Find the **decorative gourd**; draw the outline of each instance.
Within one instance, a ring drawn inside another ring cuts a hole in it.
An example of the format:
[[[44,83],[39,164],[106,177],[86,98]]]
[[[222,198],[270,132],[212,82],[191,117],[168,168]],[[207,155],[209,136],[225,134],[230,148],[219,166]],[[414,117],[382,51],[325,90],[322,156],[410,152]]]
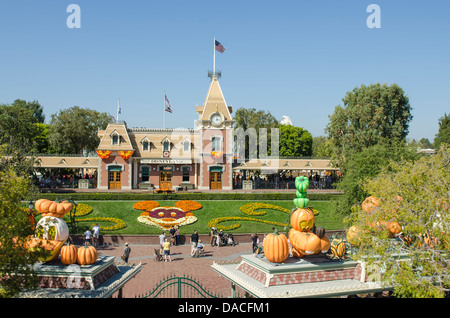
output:
[[[63,218],[65,214],[69,213],[72,209],[73,207],[72,203],[68,202],[57,202],[45,199],[40,199],[35,202],[35,206],[36,210],[42,214],[42,216],[51,216],[61,218]]]
[[[285,235],[278,233],[277,229],[273,227],[274,232],[266,236],[263,244],[265,257],[271,262],[276,263],[282,263],[288,258],[289,254],[289,244],[287,239]]]
[[[292,211],[290,218],[290,222],[293,228],[299,231],[307,232],[311,230],[314,224],[315,218],[313,211],[311,209],[299,208],[295,209],[297,210]]]
[[[66,265],[70,265],[76,263],[77,259],[77,247],[68,243],[68,244],[62,247],[61,250],[60,254],[61,256],[61,262]]]
[[[294,248],[299,252],[308,255],[314,254],[321,249],[321,240],[318,236],[311,232],[305,232],[299,231],[293,228],[289,232],[289,241]]]
[[[306,192],[309,186],[309,180],[307,177],[303,176],[297,176],[295,180],[295,186],[297,190],[296,192],[297,198],[293,199],[294,205],[298,208],[305,208],[309,206],[309,201],[310,201],[306,196],[307,192]]]
[[[351,226],[347,231],[346,237],[347,235],[347,241],[351,244],[355,246],[359,246],[361,242],[360,243],[360,239],[359,235],[360,235],[359,231],[360,231],[358,227],[356,226]]]
[[[341,239],[336,239],[336,238],[331,241],[331,252],[334,257],[343,258],[345,258],[346,248],[345,241]]]
[[[402,228],[398,222],[392,221],[394,222],[389,222],[387,227],[389,231],[391,236],[395,237],[399,235],[401,232]]]
[[[372,196],[368,196],[362,203],[362,210],[368,213],[372,211],[375,208],[380,205],[381,201],[379,198]]]
[[[88,246],[84,245],[86,246],[79,247],[77,251],[77,263],[81,265],[89,265],[95,263],[98,257],[98,254],[96,249],[92,246]]]
[[[320,238],[322,239],[325,235],[325,229],[322,227],[317,227],[315,230],[315,234]]]

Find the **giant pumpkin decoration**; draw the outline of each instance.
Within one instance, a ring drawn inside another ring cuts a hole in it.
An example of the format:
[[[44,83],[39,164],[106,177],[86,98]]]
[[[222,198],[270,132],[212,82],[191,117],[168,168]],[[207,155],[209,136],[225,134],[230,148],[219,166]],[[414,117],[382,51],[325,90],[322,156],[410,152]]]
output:
[[[276,263],[281,263],[285,261],[289,255],[289,244],[287,239],[285,235],[278,233],[277,229],[273,228],[274,232],[266,236],[263,244],[265,257],[271,262]]]
[[[310,255],[315,254],[321,249],[321,240],[318,236],[311,232],[305,232],[299,231],[294,228],[289,231],[289,241],[295,250],[296,250],[302,254]]]
[[[81,265],[89,265],[95,263],[98,257],[98,254],[96,249],[92,246],[88,246],[84,245],[86,246],[79,247],[77,251],[77,263]]]
[[[68,202],[57,202],[46,199],[40,199],[35,202],[35,207],[37,211],[41,213],[42,216],[51,216],[61,218],[63,218],[65,214],[69,213],[72,209],[73,207],[72,203]]]
[[[31,251],[39,251],[44,250],[48,252],[43,255],[38,257],[38,261],[39,260],[43,262],[48,262],[57,259],[59,256],[59,252],[65,241],[55,240],[42,239],[34,237],[29,237],[24,245]]]
[[[290,221],[291,224],[293,228],[299,231],[307,232],[311,230],[314,225],[315,218],[314,214],[312,210],[308,208],[298,208],[291,212]]]

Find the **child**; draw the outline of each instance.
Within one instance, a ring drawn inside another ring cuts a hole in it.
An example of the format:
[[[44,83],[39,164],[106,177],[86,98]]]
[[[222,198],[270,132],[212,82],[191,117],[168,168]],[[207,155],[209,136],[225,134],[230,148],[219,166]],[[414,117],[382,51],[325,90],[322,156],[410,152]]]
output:
[[[86,246],[90,244],[90,241],[92,233],[89,230],[88,228],[88,230],[84,232],[85,237],[85,241],[84,245]]]
[[[171,244],[168,238],[167,237],[163,245],[164,257],[166,263],[167,261],[167,257],[168,257],[170,262],[171,262],[170,251],[170,246]]]

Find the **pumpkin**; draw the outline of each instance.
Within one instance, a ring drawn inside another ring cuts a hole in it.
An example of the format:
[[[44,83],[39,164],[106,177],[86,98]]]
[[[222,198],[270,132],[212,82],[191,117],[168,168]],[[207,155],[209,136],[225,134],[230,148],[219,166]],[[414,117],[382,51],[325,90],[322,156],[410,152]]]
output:
[[[318,236],[311,232],[305,232],[299,231],[293,228],[289,232],[289,241],[294,248],[299,252],[309,255],[314,254],[321,249],[321,240]]]
[[[345,258],[346,248],[345,241],[341,239],[338,239],[334,238],[331,242],[331,247],[330,247],[332,255],[335,257],[341,258]]]
[[[399,235],[401,232],[402,228],[398,222],[392,221],[394,222],[389,222],[387,227],[389,231],[391,236],[395,237]]]
[[[59,252],[65,241],[56,240],[52,240],[42,239],[34,237],[29,237],[24,245],[32,252],[45,250],[49,252],[44,255],[40,256],[37,259],[43,262],[48,262],[57,259],[59,255]]]
[[[41,218],[36,225],[35,235],[42,239],[60,240],[65,242],[69,236],[69,230],[67,225],[63,219],[49,216],[44,216],[46,217]]]
[[[60,253],[61,257],[61,262],[65,265],[70,265],[76,263],[77,259],[77,247],[68,243],[68,244],[63,246],[61,249]]]
[[[276,263],[282,263],[288,258],[289,254],[289,244],[287,239],[285,235],[278,233],[277,229],[273,227],[274,232],[266,236],[263,243],[265,257],[271,262]]]
[[[45,199],[40,199],[35,202],[35,206],[36,210],[42,214],[42,216],[52,216],[54,217],[63,218],[65,214],[69,213],[72,209],[73,207],[72,203],[68,202],[61,202],[61,203]]]
[[[316,252],[316,253],[320,253],[320,252],[324,254],[327,253],[330,248],[331,243],[330,242],[329,238],[326,236],[322,236],[324,237],[320,238],[320,243],[319,248]]]
[[[347,231],[346,237],[347,235],[347,241],[351,244],[355,246],[359,246],[360,242],[359,231],[360,231],[358,227],[356,226],[351,226]]]
[[[315,234],[320,238],[322,239],[325,235],[325,229],[322,227],[317,227],[315,230]]]
[[[292,248],[292,253],[293,257],[295,257],[300,258],[305,256],[306,254],[304,252],[296,250],[295,248]]]
[[[79,247],[77,251],[77,263],[81,265],[89,265],[95,263],[98,257],[98,254],[96,248],[92,246],[88,246],[84,245],[86,246]]]
[[[310,209],[301,208],[297,208],[291,212],[290,221],[293,228],[299,231],[302,231],[307,232],[311,230],[314,224],[315,218],[313,211]]]
[[[372,211],[375,208],[381,203],[381,200],[379,198],[372,196],[368,196],[362,203],[362,210],[368,213]]]
[[[306,192],[309,186],[309,179],[305,176],[297,176],[295,180],[295,185],[296,189],[300,192]]]

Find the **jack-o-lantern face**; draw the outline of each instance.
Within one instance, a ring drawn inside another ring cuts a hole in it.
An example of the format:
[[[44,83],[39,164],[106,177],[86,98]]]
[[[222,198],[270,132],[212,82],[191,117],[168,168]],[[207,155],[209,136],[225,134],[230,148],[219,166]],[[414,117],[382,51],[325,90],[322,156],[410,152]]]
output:
[[[310,231],[314,225],[315,218],[314,215],[313,211],[310,209],[308,209],[299,208],[292,212],[290,220],[291,224],[293,228],[299,231],[306,232]]]

